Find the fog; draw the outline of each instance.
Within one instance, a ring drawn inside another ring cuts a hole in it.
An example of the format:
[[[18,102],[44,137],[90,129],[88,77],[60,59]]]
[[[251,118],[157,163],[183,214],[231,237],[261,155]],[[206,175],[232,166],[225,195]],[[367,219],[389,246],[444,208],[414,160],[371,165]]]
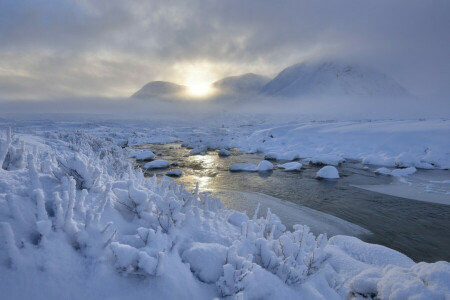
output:
[[[387,1],[270,1],[266,0],[230,1],[148,1],[92,0],[72,1],[26,0],[26,1],[0,1],[0,98],[18,101],[17,99],[55,99],[89,97],[93,99],[100,97],[128,97],[150,80],[164,80],[185,84],[196,76],[211,82],[226,76],[250,72],[272,76],[285,67],[301,61],[313,59],[352,59],[377,68],[391,76],[416,96],[449,95],[448,84],[450,80],[450,37],[448,33],[450,26],[450,2],[442,0],[421,1],[417,0]]]
[[[425,100],[417,98],[394,99],[370,97],[306,97],[290,98],[280,97],[276,98],[255,95],[243,97],[224,97],[211,100],[182,100],[159,99],[107,98],[64,98],[49,100],[40,99],[36,100],[5,101],[1,102],[0,118],[13,119],[20,119],[87,120],[92,121],[114,119],[126,119],[160,121],[174,121],[192,123],[215,120],[215,119],[245,122],[247,120],[270,120],[280,122],[300,121],[349,120],[408,119],[449,118],[450,103],[446,98],[429,99]]]

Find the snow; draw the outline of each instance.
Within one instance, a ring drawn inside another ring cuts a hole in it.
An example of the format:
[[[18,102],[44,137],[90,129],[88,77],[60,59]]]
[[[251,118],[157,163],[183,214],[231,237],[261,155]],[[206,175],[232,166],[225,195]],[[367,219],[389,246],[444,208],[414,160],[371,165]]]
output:
[[[232,154],[227,150],[222,148],[222,149],[219,150],[218,155],[224,157],[230,156]]]
[[[149,162],[144,165],[144,168],[147,169],[164,169],[169,167],[170,165],[170,163],[168,161],[164,160],[155,160],[150,162]]]
[[[374,171],[375,173],[385,175],[390,175],[396,177],[402,177],[411,175],[417,172],[417,169],[414,167],[402,168],[398,168],[393,170],[387,169],[389,168],[381,167],[383,168],[379,168]]]
[[[234,171],[255,172],[265,172],[273,170],[274,167],[272,163],[266,160],[262,160],[257,166],[254,164],[246,164],[244,163],[234,164],[230,166],[230,171]]]
[[[239,76],[232,76],[224,78],[213,83],[212,86],[220,92],[226,94],[238,94],[243,95],[255,93],[259,92],[260,90],[270,79],[264,76],[259,75],[251,73],[247,73]]]
[[[302,164],[298,162],[288,162],[290,163],[280,164],[279,163],[278,168],[284,169],[286,171],[300,171],[302,167]]]
[[[407,167],[409,168],[396,169],[391,172],[391,175],[394,176],[399,177],[406,176],[414,174],[418,170],[414,167]]]
[[[330,165],[337,166],[346,160],[342,158],[342,157],[338,155],[326,154],[322,154],[320,155],[316,155],[311,158],[311,163],[315,164],[324,165]]]
[[[201,154],[205,154],[208,149],[206,146],[200,146],[198,147],[197,147],[191,150],[190,153],[192,155]]]
[[[317,178],[328,179],[337,179],[339,178],[339,174],[337,169],[333,166],[324,166],[326,167],[322,167],[317,173],[316,176]]]
[[[76,299],[142,299],[150,296],[159,299],[211,299],[215,298],[242,299],[362,299],[370,297],[382,299],[403,299],[407,298],[444,299],[449,295],[450,266],[448,262],[416,263],[401,253],[383,246],[365,243],[355,237],[335,235],[328,240],[327,236],[319,234],[321,228],[336,228],[354,234],[367,232],[339,219],[256,193],[227,192],[245,203],[262,203],[250,216],[225,208],[220,199],[197,190],[192,192],[168,178],[146,178],[122,146],[126,140],[129,145],[183,140],[188,145],[216,149],[237,147],[241,150],[282,153],[295,152],[304,159],[324,154],[362,161],[366,158],[377,157],[386,163],[385,167],[419,168],[418,163],[427,163],[443,170],[449,163],[447,134],[450,127],[444,120],[429,121],[402,121],[311,123],[279,125],[263,123],[250,127],[217,128],[214,135],[208,126],[195,130],[186,126],[147,126],[108,122],[98,125],[78,123],[24,123],[9,133],[4,129],[0,135],[0,287],[4,299],[61,299],[69,297]],[[273,164],[263,159],[258,165],[250,165],[253,171],[272,170]],[[286,228],[277,215],[278,211],[298,219]],[[170,167],[169,161],[155,160],[145,165]],[[446,172],[444,177],[428,184],[446,186],[448,177]],[[295,224],[304,220],[317,228]],[[413,181],[418,172],[401,179]]]
[[[144,150],[140,151],[132,151],[130,155],[130,157],[134,157],[137,160],[145,161],[146,160],[152,160],[155,158],[155,154],[150,150]]]
[[[202,282],[213,283],[217,282],[221,276],[222,272],[222,267],[226,264],[227,252],[227,247],[216,243],[194,243],[190,248],[182,253],[182,260],[190,264],[190,267],[193,272]]]
[[[265,172],[273,170],[274,167],[272,163],[266,160],[262,160],[258,165],[257,167],[257,171],[260,172]]]
[[[273,79],[264,86],[260,91],[265,95],[291,97],[321,95],[346,96],[350,95],[357,96],[379,96],[400,98],[409,96],[408,92],[393,79],[378,71],[365,66],[334,61],[327,62],[317,62],[301,63],[293,65],[283,70]]]

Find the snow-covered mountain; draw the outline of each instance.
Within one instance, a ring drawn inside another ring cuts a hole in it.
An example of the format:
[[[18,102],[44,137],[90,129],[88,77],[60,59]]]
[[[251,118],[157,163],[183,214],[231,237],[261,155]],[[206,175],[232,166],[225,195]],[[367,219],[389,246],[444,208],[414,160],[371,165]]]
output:
[[[246,96],[258,94],[273,97],[300,97],[304,96],[325,97],[371,97],[394,98],[407,98],[411,97],[407,90],[387,75],[371,68],[359,65],[332,61],[333,62],[307,63],[299,63],[286,68],[273,79],[252,73],[227,77],[212,83],[215,93],[210,95],[210,99],[224,99],[220,96],[235,98],[242,95]],[[189,98],[186,86],[164,81],[152,81],[135,93],[132,97],[137,98],[181,98],[185,99]]]
[[[264,85],[270,81],[269,77],[264,76],[252,73],[248,73],[238,76],[234,76],[226,77],[213,83],[213,87],[218,90],[222,93],[227,94],[247,94],[258,93]]]
[[[382,73],[373,69],[353,64],[349,64],[336,62],[323,62],[319,63],[299,63],[286,68],[282,71],[261,89],[261,93],[268,96],[281,96],[285,97],[302,96],[372,96],[395,97],[409,97],[408,92],[393,79]]]
[[[134,98],[140,98],[161,97],[165,97],[176,96],[185,92],[187,88],[186,86],[164,81],[153,81],[148,83],[144,86],[138,91],[131,96]]]

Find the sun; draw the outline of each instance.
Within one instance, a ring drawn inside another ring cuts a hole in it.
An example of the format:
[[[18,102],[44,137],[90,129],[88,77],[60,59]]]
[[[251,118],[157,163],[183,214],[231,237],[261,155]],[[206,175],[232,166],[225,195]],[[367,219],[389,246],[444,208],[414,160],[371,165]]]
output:
[[[186,86],[186,90],[185,94],[191,98],[196,98],[204,100],[208,99],[208,97],[213,95],[216,91],[212,83],[216,80],[218,76],[217,71],[217,65],[213,63],[206,61],[188,61],[184,62],[181,62],[174,65],[175,74],[181,74],[178,76],[180,84]]]
[[[204,82],[201,82],[197,83],[191,83],[187,84],[188,92],[189,94],[193,96],[200,97],[206,96],[211,93],[212,89],[211,88],[211,84],[209,83]]]

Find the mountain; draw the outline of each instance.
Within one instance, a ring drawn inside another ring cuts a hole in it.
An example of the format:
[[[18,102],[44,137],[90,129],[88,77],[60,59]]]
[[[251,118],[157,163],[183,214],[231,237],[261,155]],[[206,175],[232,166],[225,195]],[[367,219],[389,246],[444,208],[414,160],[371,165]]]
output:
[[[247,94],[258,93],[264,85],[269,82],[270,78],[252,73],[249,73],[238,76],[234,76],[226,77],[213,83],[212,86],[222,94]]]
[[[176,97],[186,92],[187,88],[186,86],[164,81],[152,81],[145,85],[138,91],[131,96],[134,98],[142,98],[163,97]]]
[[[273,79],[260,89],[261,94],[269,96],[280,96],[284,97],[305,96],[372,96],[395,97],[409,97],[408,92],[394,80],[384,74],[373,69],[352,64],[333,62],[324,62],[320,63],[301,63],[293,65],[283,70]]]

